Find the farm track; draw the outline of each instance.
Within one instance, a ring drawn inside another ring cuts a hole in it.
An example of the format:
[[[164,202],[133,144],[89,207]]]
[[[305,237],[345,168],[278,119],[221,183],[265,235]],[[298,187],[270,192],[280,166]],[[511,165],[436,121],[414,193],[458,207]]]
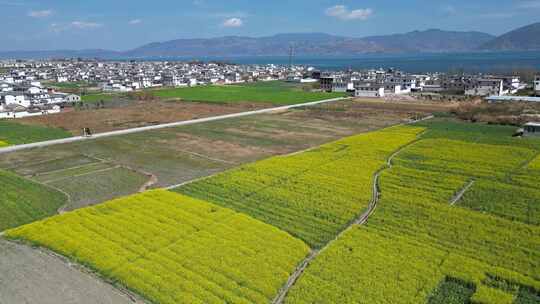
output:
[[[375,210],[381,194],[379,184],[379,180],[380,176],[384,171],[393,168],[392,160],[401,152],[408,147],[419,141],[421,137],[425,132],[425,131],[418,134],[416,139],[405,145],[400,148],[387,158],[385,166],[379,169],[374,175],[372,197],[366,211],[361,214],[342,230],[338,235],[319,250],[312,250],[308,256],[304,259],[289,278],[285,285],[280,290],[278,294],[271,304],[282,304],[284,301],[289,291],[303,274],[305,270],[314,259],[319,256],[322,252],[328,248],[344,234],[351,229],[356,226],[364,225]],[[428,116],[428,117],[402,125],[414,124],[415,123],[433,118],[433,116]]]
[[[474,185],[475,181],[476,180],[471,180],[454,196],[450,202],[450,205],[453,206],[460,201],[466,192]]]
[[[177,127],[197,124],[202,123],[222,120],[232,118],[237,118],[259,114],[269,113],[303,107],[345,100],[348,98],[341,98],[336,98],[312,102],[264,109],[217,116],[205,118],[182,121],[178,122],[135,128],[124,130],[101,133],[96,134],[89,137],[79,136],[61,139],[28,144],[18,145],[0,148],[0,154],[3,154],[18,151],[51,146],[69,143],[77,142],[130,134],[173,127]]]

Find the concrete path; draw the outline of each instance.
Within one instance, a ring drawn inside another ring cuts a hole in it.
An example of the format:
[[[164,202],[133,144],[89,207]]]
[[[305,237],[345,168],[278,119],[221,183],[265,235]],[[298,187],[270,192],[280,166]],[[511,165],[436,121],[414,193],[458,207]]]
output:
[[[343,100],[347,98],[335,98],[331,99],[294,105],[283,106],[258,110],[244,112],[217,116],[205,118],[190,120],[164,124],[114,131],[96,134],[90,137],[77,136],[68,138],[21,145],[11,146],[0,148],[0,154],[2,154],[29,149],[38,148],[56,145],[103,138],[142,132],[166,128],[183,126],[228,119],[274,112],[315,105]]]

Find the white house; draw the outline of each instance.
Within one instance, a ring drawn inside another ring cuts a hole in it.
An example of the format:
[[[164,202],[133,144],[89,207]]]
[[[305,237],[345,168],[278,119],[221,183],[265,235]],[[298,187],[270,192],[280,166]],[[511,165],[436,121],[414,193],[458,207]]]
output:
[[[26,99],[24,94],[8,92],[2,95],[0,95],[0,101],[1,101],[7,105],[14,104],[16,104],[24,107],[28,107],[31,105],[31,101],[28,99]]]
[[[540,75],[539,75],[535,77],[534,88],[537,95],[540,95]]]
[[[363,97],[380,98],[385,96],[385,89],[383,85],[369,82],[370,83],[355,83],[355,96],[358,97]]]
[[[465,95],[472,96],[488,96],[493,95],[498,96],[503,95],[503,79],[477,79],[472,88],[465,90]]]
[[[540,122],[530,122],[526,124],[525,124],[523,129],[524,131],[523,135],[526,136],[540,136]]]
[[[77,95],[73,94],[70,94],[64,97],[64,101],[67,102],[72,103],[79,102],[81,101],[81,97]]]

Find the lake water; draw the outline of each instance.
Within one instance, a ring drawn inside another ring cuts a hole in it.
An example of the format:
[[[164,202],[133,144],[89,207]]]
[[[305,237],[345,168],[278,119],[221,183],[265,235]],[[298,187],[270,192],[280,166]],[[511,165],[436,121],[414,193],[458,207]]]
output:
[[[413,73],[458,71],[471,72],[502,72],[506,73],[518,69],[529,69],[534,68],[540,71],[540,52],[484,52],[480,53],[448,53],[426,54],[371,54],[352,57],[300,56],[294,57],[293,64],[311,66],[323,70],[342,70],[347,69],[394,68]],[[273,57],[261,56],[247,56],[245,57],[218,57],[174,58],[180,60],[189,60],[196,59],[205,61],[214,60],[226,61],[241,64],[274,64],[287,65],[289,61],[288,56],[277,56]]]

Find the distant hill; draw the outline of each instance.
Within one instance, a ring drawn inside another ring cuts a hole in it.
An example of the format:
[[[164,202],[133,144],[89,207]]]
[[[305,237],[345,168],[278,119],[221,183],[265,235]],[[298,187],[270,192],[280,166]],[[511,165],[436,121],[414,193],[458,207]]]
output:
[[[156,42],[144,45],[135,49],[122,52],[118,52],[98,49],[74,51],[70,50],[44,51],[24,51],[0,52],[0,58],[15,58],[19,59],[42,58],[101,58],[106,59],[129,58],[192,57],[219,56],[285,56],[289,54],[290,45],[295,46],[295,55],[356,55],[370,53],[398,53],[447,52],[470,51],[475,50],[485,43],[495,38],[488,34],[477,32],[458,32],[433,29],[424,31],[417,31],[401,34],[356,38],[337,36],[321,33],[303,33],[281,34],[271,36],[254,38],[254,37],[231,36],[206,39],[180,39],[162,42]]]
[[[261,55],[270,56],[288,55],[290,45],[295,45],[295,53],[299,55],[350,55],[370,53],[421,52],[451,52],[472,50],[495,37],[488,34],[476,32],[454,32],[438,30],[426,30],[394,35],[359,38],[355,38],[336,36],[320,33],[296,34],[282,34],[266,37],[256,38],[235,36],[207,39],[183,39],[149,44],[125,53],[130,57],[189,56],[257,56]]]
[[[367,37],[362,40],[378,45],[387,51],[392,52],[447,52],[470,51],[495,38],[495,36],[480,32],[468,32],[444,31],[437,29],[432,29],[424,31],[416,31],[403,34],[399,34],[380,36]]]
[[[540,50],[540,22],[525,26],[514,30],[492,40],[480,46],[479,50],[506,51],[521,51]]]

